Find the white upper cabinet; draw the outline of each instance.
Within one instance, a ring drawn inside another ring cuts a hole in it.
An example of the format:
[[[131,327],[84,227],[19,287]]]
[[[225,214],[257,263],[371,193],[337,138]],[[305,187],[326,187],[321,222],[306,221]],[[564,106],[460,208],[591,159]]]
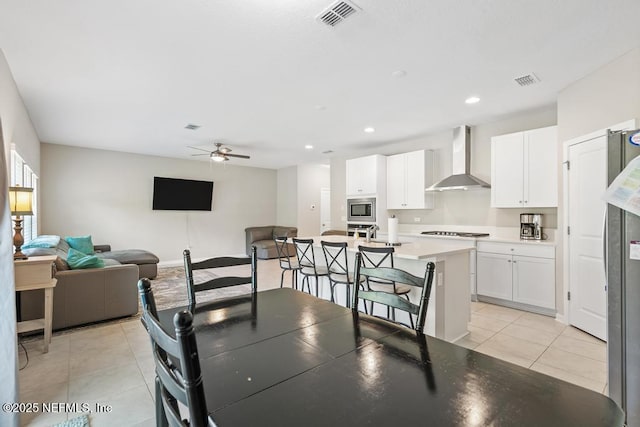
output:
[[[432,184],[433,178],[433,155],[431,151],[425,150],[419,150],[411,152],[394,155],[387,157],[387,209],[428,209],[433,208],[433,194],[429,193],[425,193],[425,188]]]
[[[492,207],[505,208],[540,207],[557,207],[557,197],[558,170],[557,161],[557,126],[548,127],[499,136],[492,137],[492,179],[491,186]]]
[[[346,161],[346,193],[347,197],[360,196],[369,196],[384,192],[386,169],[386,161],[384,156],[380,155],[373,155],[364,157],[352,159]]]

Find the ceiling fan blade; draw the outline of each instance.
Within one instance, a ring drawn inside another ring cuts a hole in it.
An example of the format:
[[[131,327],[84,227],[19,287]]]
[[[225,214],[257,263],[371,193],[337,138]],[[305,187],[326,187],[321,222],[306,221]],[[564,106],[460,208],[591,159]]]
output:
[[[190,156],[210,156],[210,153],[204,153],[202,154],[193,154]]]
[[[246,155],[233,154],[225,153],[225,156],[240,158],[246,159],[250,159],[250,156]]]
[[[188,146],[188,148],[194,149],[196,150],[203,151],[209,153],[212,151],[210,150],[208,150],[197,147],[192,146]]]

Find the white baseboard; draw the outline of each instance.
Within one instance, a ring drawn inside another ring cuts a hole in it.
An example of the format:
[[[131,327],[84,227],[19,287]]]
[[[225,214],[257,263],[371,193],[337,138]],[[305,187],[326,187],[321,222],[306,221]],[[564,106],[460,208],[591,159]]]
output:
[[[556,317],[556,320],[564,324],[568,324],[568,320],[567,316],[563,314],[558,314],[557,312],[555,319]]]
[[[172,267],[183,266],[183,260],[179,260],[160,261],[158,264],[159,269],[160,268],[165,267]]]

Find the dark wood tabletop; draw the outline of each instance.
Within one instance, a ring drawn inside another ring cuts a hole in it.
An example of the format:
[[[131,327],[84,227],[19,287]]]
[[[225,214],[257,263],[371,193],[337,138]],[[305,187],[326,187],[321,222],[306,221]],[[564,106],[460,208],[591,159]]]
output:
[[[219,426],[334,426],[341,425],[526,426],[615,426],[623,424],[623,413],[613,401],[604,395],[560,380],[414,331],[343,307],[288,288],[258,292],[255,297],[237,297],[200,305],[196,308],[194,322],[208,409]],[[159,312],[159,317],[166,329],[172,330],[172,315],[184,306]]]

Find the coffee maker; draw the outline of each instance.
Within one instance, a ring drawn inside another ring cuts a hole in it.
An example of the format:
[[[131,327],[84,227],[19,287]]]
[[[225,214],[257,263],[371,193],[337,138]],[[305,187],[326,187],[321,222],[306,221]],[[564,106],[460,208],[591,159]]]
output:
[[[520,238],[524,240],[543,240],[542,227],[542,214],[524,213],[520,215]]]

